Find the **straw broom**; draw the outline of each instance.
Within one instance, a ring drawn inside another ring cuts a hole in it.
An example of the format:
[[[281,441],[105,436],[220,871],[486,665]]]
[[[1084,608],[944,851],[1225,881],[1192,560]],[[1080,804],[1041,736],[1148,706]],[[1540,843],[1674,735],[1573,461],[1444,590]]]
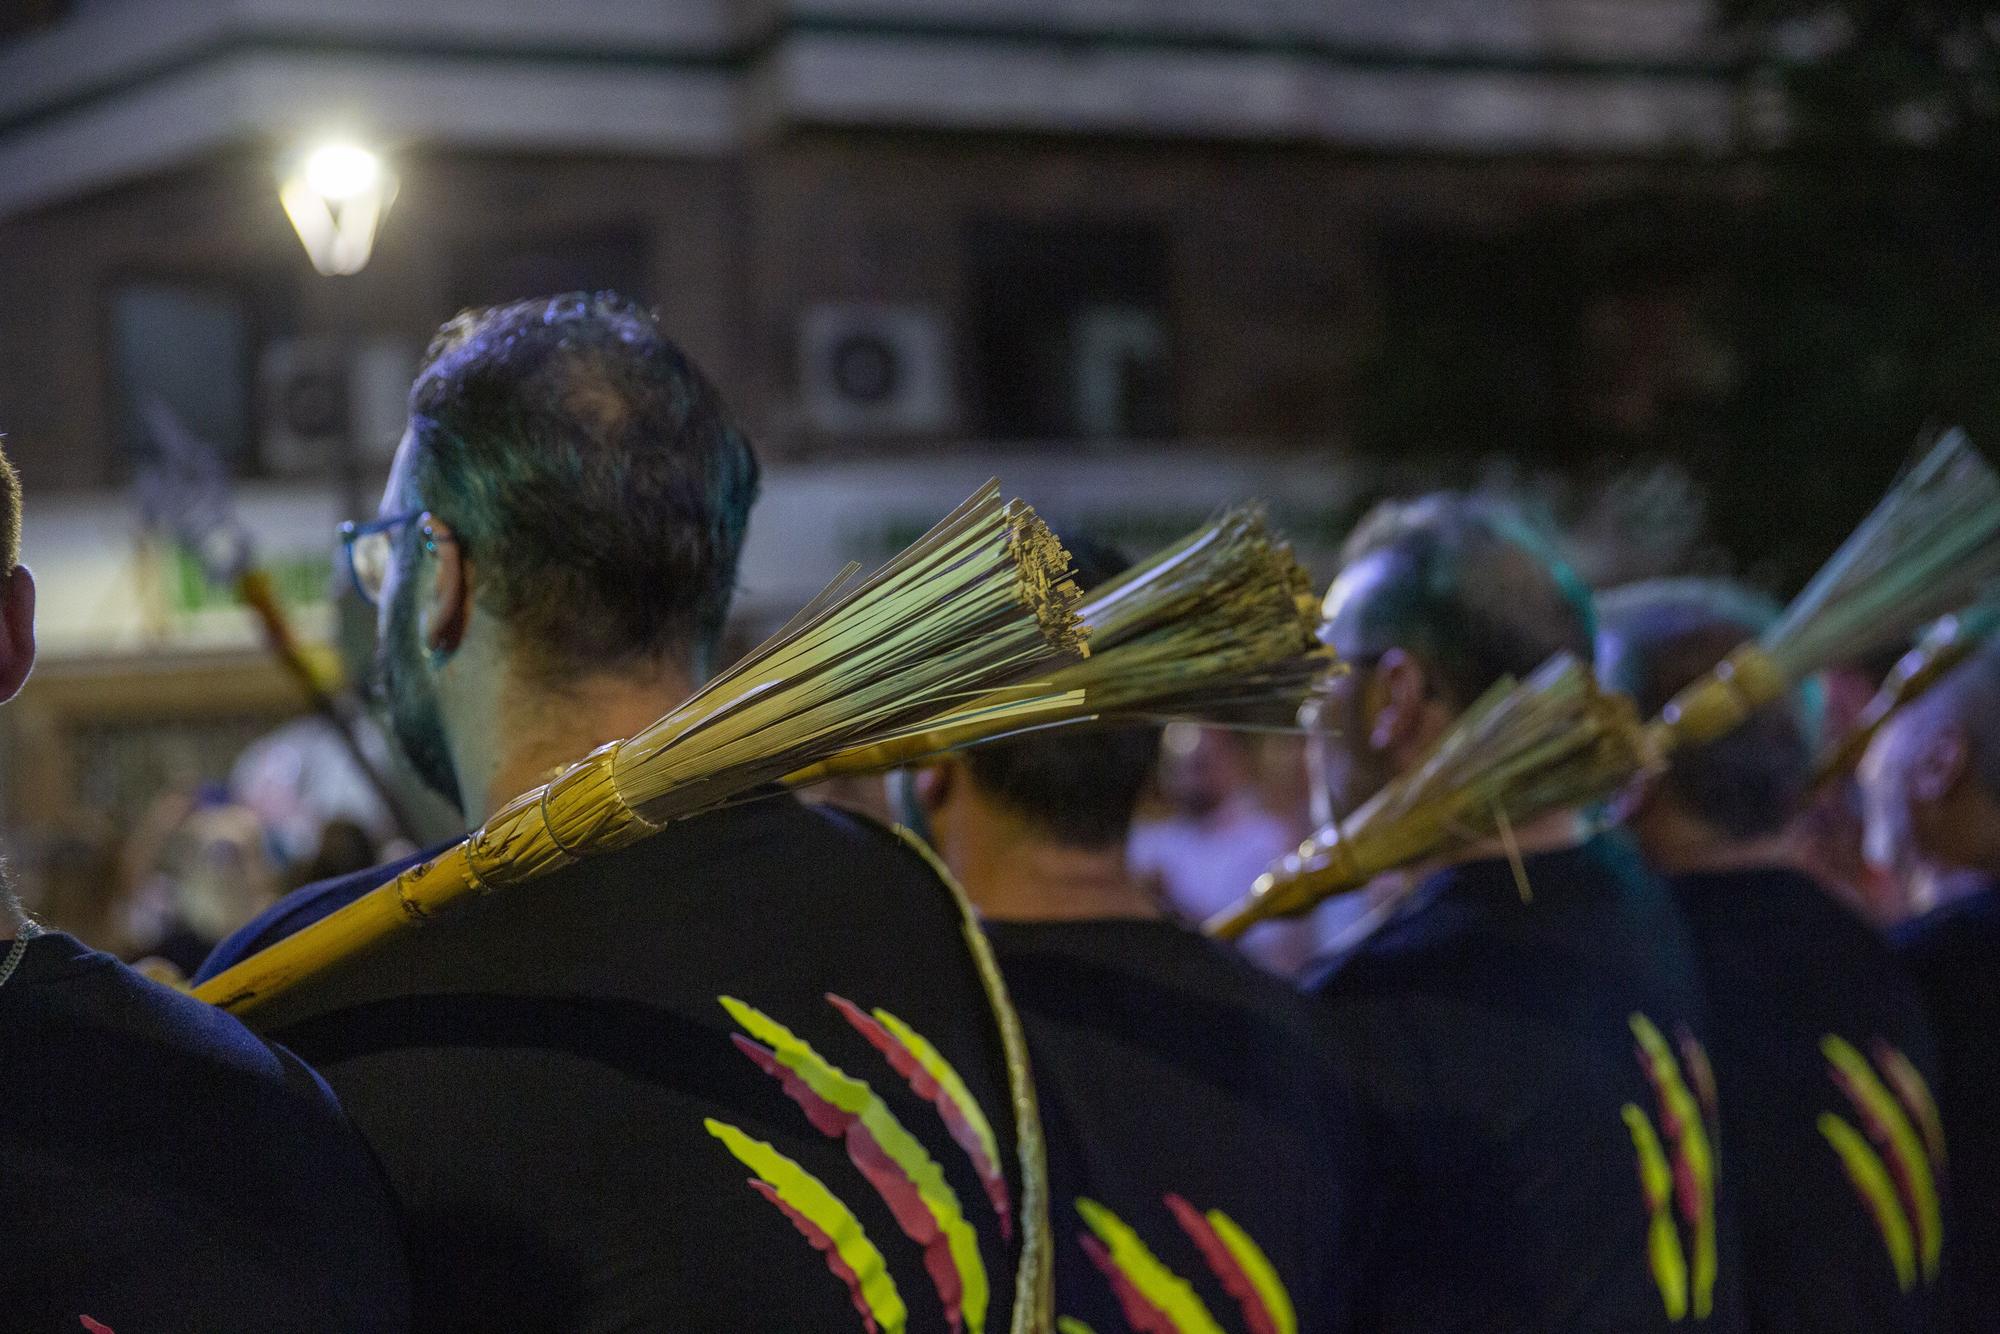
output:
[[[846,573],[780,632],[691,698],[633,737],[603,746],[497,812],[459,845],[197,987],[196,996],[242,1014],[393,932],[426,922],[463,897],[540,877],[582,858],[626,847],[681,819],[841,750],[865,745],[946,707],[1072,660],[1085,650],[1065,550],[1043,523],[1021,502],[1004,502],[993,482],[865,581]]]
[[[2000,478],[1970,445],[1962,431],[1948,432],[1892,489],[1766,633],[1738,648],[1711,672],[1675,696],[1653,726],[1660,749],[1713,740],[1830,664],[1906,641],[1918,626],[1966,605],[2000,572]]]
[[[1084,595],[1080,613],[1089,635],[1090,655],[1028,686],[966,704],[869,747],[853,749],[785,777],[786,786],[801,786],[833,777],[891,770],[963,746],[1048,726],[1164,718],[1280,716],[1289,724],[1314,684],[1337,664],[1316,636],[1318,616],[1309,573],[1268,527],[1261,505],[1241,505]]]
[[[1814,772],[1810,792],[1815,797],[1856,769],[1874,738],[1897,712],[1917,699],[1977,651],[2000,627],[2000,601],[1987,601],[1937,621],[1894,666],[1848,732],[1821,759]]]
[[[1496,835],[1511,840],[1511,827],[1547,813],[1603,799],[1648,766],[1647,738],[1627,697],[1599,690],[1589,669],[1568,654],[1559,654],[1522,682],[1504,678],[1467,709],[1414,769],[1387,785],[1369,801],[1260,877],[1247,897],[1204,923],[1205,932],[1232,941],[1258,921],[1306,912],[1328,897],[1359,888],[1381,874]]]

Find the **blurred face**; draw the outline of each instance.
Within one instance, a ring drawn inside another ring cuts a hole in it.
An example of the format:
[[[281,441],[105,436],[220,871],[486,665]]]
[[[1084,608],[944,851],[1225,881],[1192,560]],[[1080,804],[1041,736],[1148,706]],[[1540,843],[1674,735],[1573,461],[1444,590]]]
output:
[[[1906,887],[1914,884],[1926,860],[1921,831],[1924,820],[1913,772],[1917,740],[1906,726],[1890,725],[1871,745],[1857,771],[1864,824],[1863,851],[1868,867]]]
[[[1177,811],[1195,818],[1203,818],[1221,807],[1247,781],[1236,740],[1225,733],[1207,730],[1193,724],[1173,724],[1163,733],[1159,772],[1160,790]]]
[[[1360,601],[1373,582],[1373,563],[1366,560],[1342,572],[1326,594],[1320,636],[1351,669],[1330,679],[1301,711],[1300,722],[1308,734],[1307,759],[1313,818],[1319,826],[1347,817],[1394,776],[1386,753],[1371,744],[1372,721],[1368,704],[1375,673],[1374,656],[1365,652],[1357,630]]]
[[[398,530],[378,609],[376,686],[386,706],[390,731],[423,783],[449,800],[459,802],[458,783],[447,742],[432,652],[425,646],[420,613],[426,547],[420,519]],[[398,450],[378,513],[386,517],[422,507],[413,478],[414,445],[407,432]]]

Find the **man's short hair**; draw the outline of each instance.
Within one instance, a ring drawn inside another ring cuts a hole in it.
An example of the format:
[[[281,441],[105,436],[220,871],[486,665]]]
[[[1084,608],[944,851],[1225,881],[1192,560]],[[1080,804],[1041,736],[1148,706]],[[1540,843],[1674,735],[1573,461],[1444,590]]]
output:
[[[1399,646],[1417,654],[1429,667],[1452,706],[1464,709],[1503,677],[1523,678],[1561,650],[1590,660],[1595,628],[1590,591],[1549,539],[1508,506],[1486,498],[1439,491],[1412,500],[1383,502],[1362,519],[1342,549],[1343,568],[1379,558],[1382,573],[1358,594],[1352,622],[1360,643],[1348,646],[1363,657]]]
[[[1017,816],[1030,821],[1052,841],[1075,847],[1101,849],[1122,844],[1159,751],[1160,729],[1154,725],[1108,728],[1057,728],[970,748],[963,753],[975,787]],[[1088,589],[1121,573],[1131,563],[1111,545],[1066,533],[1081,588]]]
[[[1781,614],[1775,600],[1721,579],[1663,579],[1636,583],[1599,595],[1598,671],[1603,684],[1631,695],[1643,716],[1654,717],[1682,689],[1708,672],[1734,648],[1764,632]],[[1811,786],[1819,713],[1816,689],[1808,685],[1753,713],[1741,726],[1715,741],[1679,748],[1660,783],[1671,796],[1702,822],[1732,838],[1747,839],[1780,833],[1802,808]]]
[[[572,293],[461,313],[438,332],[410,396],[416,481],[423,505],[451,524],[514,644],[544,673],[676,659],[703,670],[729,610],[747,515],[758,489],[759,468],[748,441],[729,421],[719,395],[686,354],[661,332],[653,314],[613,294]]]
[[[4,451],[4,447],[0,447],[0,574],[9,573],[19,564],[21,552],[23,499],[17,471]],[[0,446],[4,446],[4,437],[0,437]]]

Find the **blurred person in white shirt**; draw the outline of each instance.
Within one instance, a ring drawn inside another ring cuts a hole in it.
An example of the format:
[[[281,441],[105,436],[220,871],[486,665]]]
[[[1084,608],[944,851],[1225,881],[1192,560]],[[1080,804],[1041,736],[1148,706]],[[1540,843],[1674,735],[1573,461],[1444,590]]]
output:
[[[1167,910],[1196,924],[1240,899],[1268,866],[1297,847],[1306,831],[1295,822],[1272,812],[1261,796],[1246,738],[1226,730],[1179,723],[1165,729],[1157,785],[1167,813],[1135,822],[1128,846],[1128,865],[1135,876],[1151,885]],[[1294,977],[1329,948],[1361,910],[1356,895],[1332,899],[1306,917],[1260,924],[1244,936],[1240,947],[1255,963],[1280,976]]]

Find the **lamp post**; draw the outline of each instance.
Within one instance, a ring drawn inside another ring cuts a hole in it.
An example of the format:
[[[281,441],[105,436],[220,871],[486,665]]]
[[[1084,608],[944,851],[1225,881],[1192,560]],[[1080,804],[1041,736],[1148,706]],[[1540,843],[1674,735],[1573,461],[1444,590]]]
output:
[[[344,279],[360,273],[371,256],[376,236],[398,189],[395,173],[379,154],[352,141],[328,139],[293,155],[281,173],[279,199],[315,270],[327,278]],[[358,518],[363,504],[360,452],[352,410],[356,336],[352,326],[351,293],[340,292],[333,303],[336,349],[336,411],[340,425],[335,465],[342,518]]]
[[[378,231],[397,192],[396,175],[380,155],[350,141],[325,141],[293,155],[280,171],[279,200],[317,273],[331,279],[350,279],[369,262]],[[358,518],[363,506],[361,457],[351,403],[356,341],[351,292],[341,291],[331,304],[336,351],[335,408],[339,425],[334,461],[339,505],[344,518]],[[398,783],[380,772],[361,742],[359,726],[362,709],[350,692],[337,693],[313,682],[308,668],[294,670],[306,684],[308,697],[330,722],[406,837],[421,840]],[[346,664],[366,663],[372,653],[375,620],[358,598],[336,592],[336,647]],[[267,638],[282,659],[300,659],[274,599],[270,599],[266,617]]]

